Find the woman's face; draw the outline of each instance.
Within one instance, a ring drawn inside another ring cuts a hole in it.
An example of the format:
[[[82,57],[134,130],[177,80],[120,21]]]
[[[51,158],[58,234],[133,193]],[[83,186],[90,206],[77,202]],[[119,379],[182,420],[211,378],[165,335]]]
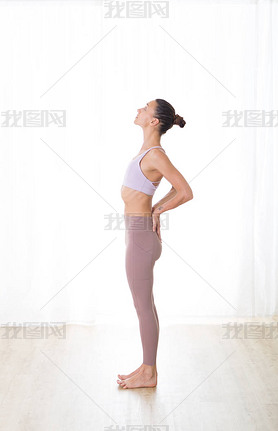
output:
[[[134,123],[139,125],[143,127],[147,127],[149,125],[153,118],[155,111],[156,103],[154,100],[149,102],[142,108],[137,109],[138,114],[137,115],[134,121]]]

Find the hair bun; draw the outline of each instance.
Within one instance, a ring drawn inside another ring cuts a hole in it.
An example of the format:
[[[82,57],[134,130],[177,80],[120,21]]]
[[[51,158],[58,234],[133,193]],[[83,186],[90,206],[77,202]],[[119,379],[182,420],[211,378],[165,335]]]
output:
[[[184,117],[182,117],[177,114],[175,114],[174,121],[173,125],[174,124],[175,124],[179,125],[182,129],[184,127],[186,123],[184,119],[182,118]]]

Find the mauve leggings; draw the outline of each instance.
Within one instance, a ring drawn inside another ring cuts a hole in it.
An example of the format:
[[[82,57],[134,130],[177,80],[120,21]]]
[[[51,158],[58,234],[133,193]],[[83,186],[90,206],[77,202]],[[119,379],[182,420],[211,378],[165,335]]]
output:
[[[125,238],[126,250],[125,263],[128,282],[132,295],[134,304],[139,320],[140,333],[143,350],[143,363],[149,365],[155,365],[157,352],[159,333],[159,322],[153,296],[153,270],[155,262],[159,259],[162,251],[162,245],[157,233],[153,231],[152,216],[136,216],[125,214]]]

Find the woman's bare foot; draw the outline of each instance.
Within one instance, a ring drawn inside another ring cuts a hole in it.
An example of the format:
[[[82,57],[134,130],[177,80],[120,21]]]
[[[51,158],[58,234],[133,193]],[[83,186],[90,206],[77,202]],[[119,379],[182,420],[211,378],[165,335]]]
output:
[[[133,372],[127,375],[124,375],[118,374],[118,377],[122,380],[129,378],[136,374],[141,370],[144,365],[145,364],[140,364],[142,365]]]
[[[129,378],[121,380],[117,380],[117,382],[123,389],[147,387],[155,387],[157,384],[157,375],[156,366],[151,366],[143,364],[140,368],[141,368],[136,374]]]

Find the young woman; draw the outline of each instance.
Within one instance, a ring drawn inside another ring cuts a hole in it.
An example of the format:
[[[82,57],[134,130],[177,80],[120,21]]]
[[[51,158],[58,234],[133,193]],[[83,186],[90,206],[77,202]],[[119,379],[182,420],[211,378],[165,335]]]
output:
[[[118,374],[118,383],[122,388],[155,387],[157,383],[156,357],[159,333],[159,322],[153,296],[153,270],[155,262],[160,256],[162,251],[162,245],[160,229],[160,214],[170,210],[192,199],[193,195],[191,188],[183,176],[172,164],[160,144],[160,137],[175,124],[182,127],[186,124],[182,117],[176,114],[173,106],[163,99],[155,99],[146,104],[144,108],[140,108],[134,122],[143,129],[144,141],[138,155],[130,161],[125,174],[121,191],[121,195],[125,205],[124,216],[125,221],[126,263],[126,273],[135,308],[138,316],[143,353],[143,364],[133,372],[127,375]],[[172,185],[171,190],[159,202],[152,206],[152,198],[157,187],[164,176]]]

